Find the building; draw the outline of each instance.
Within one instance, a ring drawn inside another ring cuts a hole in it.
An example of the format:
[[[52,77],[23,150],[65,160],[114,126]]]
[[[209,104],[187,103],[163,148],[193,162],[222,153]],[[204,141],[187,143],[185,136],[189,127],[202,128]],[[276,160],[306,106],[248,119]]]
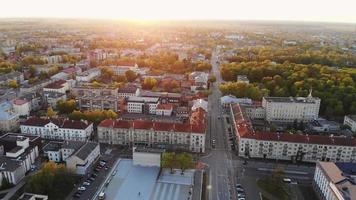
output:
[[[12,104],[10,102],[6,101],[0,103],[0,131],[9,131],[17,129],[19,125],[19,116],[15,111]]]
[[[44,139],[63,140],[86,141],[89,139],[93,132],[93,124],[84,120],[71,120],[60,118],[51,118],[53,119],[34,117],[32,117],[21,123],[20,127],[21,129],[21,133],[28,135],[32,135],[39,136]]]
[[[78,150],[73,152],[70,156],[66,158],[66,167],[71,170],[75,172],[76,174],[83,175],[87,174],[90,168],[95,161],[99,158],[100,154],[100,148],[99,143],[93,142],[86,142],[85,144],[81,146]]]
[[[60,55],[53,55],[51,56],[45,56],[44,55],[43,60],[47,61],[47,63],[52,64],[56,64],[62,62],[62,56]]]
[[[86,173],[88,168],[98,157],[100,155],[99,144],[94,142],[70,141],[50,141],[43,149],[43,150],[48,159],[57,163],[64,162],[69,165],[67,167],[77,173],[82,175]]]
[[[30,170],[36,159],[39,155],[39,153],[41,146],[41,141],[39,137],[33,136],[27,136],[18,134],[14,134],[8,133],[0,137],[0,142],[3,147],[3,153],[0,157],[0,185],[5,177],[10,183],[15,185],[21,181],[25,176],[26,173]]]
[[[65,93],[51,92],[43,92],[43,100],[47,105],[48,106],[54,108],[57,106],[57,102],[61,100],[64,101],[68,100],[67,99],[67,97]]]
[[[159,98],[147,97],[139,97],[131,96],[127,98],[127,112],[130,113],[139,113],[156,114],[156,107],[158,106],[159,102]]]
[[[160,149],[144,148],[133,147],[133,164],[136,165],[146,167],[161,167],[161,156],[164,151],[165,150]]]
[[[61,93],[65,94],[70,88],[69,87],[69,83],[68,85],[67,81],[63,80],[58,80],[56,81],[51,83],[45,86],[43,89],[44,92],[54,92]]]
[[[205,124],[194,125],[188,124],[141,121],[136,121],[114,120],[108,119],[101,122],[98,127],[98,138],[100,143],[127,145],[132,146],[141,145],[149,147],[155,147],[171,149],[182,149],[194,152],[201,153],[205,152]]]
[[[336,133],[340,132],[341,128],[339,123],[332,121],[327,120],[322,118],[318,118],[318,119],[312,121],[308,123],[308,127],[312,132],[316,132],[320,133],[323,132],[332,133]]]
[[[198,92],[199,90],[203,90],[208,88],[208,86],[209,74],[204,72],[192,72],[189,76],[189,80],[193,80],[194,82],[194,83],[191,87],[191,91],[194,92]]]
[[[351,129],[351,131],[356,132],[356,115],[346,115],[344,118],[344,125],[346,125],[350,127]]]
[[[246,98],[236,98],[235,96],[231,95],[228,95],[224,96],[220,98],[220,102],[223,107],[228,107],[232,104],[237,104],[235,103],[244,104],[252,104],[252,99]]]
[[[125,75],[126,72],[129,71],[129,70],[134,72],[139,75],[146,75],[148,70],[150,69],[146,68],[141,68],[137,66],[139,65],[135,64],[134,66],[106,66],[111,69],[112,69],[115,75]]]
[[[146,91],[140,91],[140,96],[142,97],[159,98],[160,103],[166,104],[168,103],[176,105],[178,105],[181,103],[182,95],[183,94],[177,93],[159,92],[155,92],[144,90]]]
[[[24,80],[24,78],[23,73],[16,71],[14,71],[12,72],[0,75],[0,85],[7,84],[8,84],[10,80],[15,80],[19,83],[23,82]]]
[[[191,109],[193,111],[194,111],[199,108],[201,108],[206,112],[208,112],[208,102],[202,99],[198,99],[193,101],[193,105]]]
[[[313,186],[319,197],[323,200],[356,200],[356,163],[344,163],[322,162],[317,162],[313,180]]]
[[[93,68],[88,70],[77,74],[76,77],[76,81],[81,82],[89,82],[94,79],[100,76],[101,74],[101,70],[98,68]]]
[[[342,162],[356,162],[356,138],[349,138],[341,136],[304,135],[272,132],[260,131],[255,130],[251,121],[239,104],[237,104],[230,107],[231,116],[233,123],[233,128],[236,138],[236,142],[238,145],[238,155],[243,157],[252,158],[260,158],[282,160],[290,160],[294,162],[302,161],[307,162],[325,161]]]
[[[23,194],[22,194],[18,200],[48,200],[48,196],[46,195],[29,193],[25,193]]]
[[[292,122],[296,120],[299,121],[311,121],[318,118],[319,111],[321,99],[313,96],[312,98],[311,91],[307,98],[301,97],[263,97],[262,103],[262,107],[266,109],[266,120],[270,122]]]
[[[158,104],[156,108],[156,115],[165,116],[171,116],[173,111],[173,105],[171,104]]]
[[[237,82],[241,82],[244,83],[249,84],[249,80],[246,75],[238,75],[237,78]]]
[[[118,92],[118,88],[112,87],[101,87],[81,86],[76,86],[78,87],[73,87],[71,92],[72,92],[78,101],[79,105],[79,109],[84,110],[93,110],[97,109],[102,110],[108,110],[110,109],[116,112],[121,110],[120,109],[120,104],[122,101],[122,97],[119,97]]]
[[[12,102],[13,107],[14,111],[14,112],[20,116],[28,116],[30,115],[31,107],[31,102],[30,102],[25,99],[16,99],[12,100]]]
[[[119,97],[123,97],[127,98],[125,97],[136,96],[140,96],[140,89],[138,87],[131,85],[127,85],[118,89],[118,95]]]

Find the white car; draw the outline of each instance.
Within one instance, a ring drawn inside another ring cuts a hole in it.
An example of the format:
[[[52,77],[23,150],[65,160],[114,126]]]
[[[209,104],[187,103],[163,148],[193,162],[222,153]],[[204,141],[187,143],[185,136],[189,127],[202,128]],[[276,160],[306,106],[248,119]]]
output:
[[[81,191],[85,191],[86,189],[86,188],[82,186],[83,187],[79,187],[78,190]]]
[[[90,183],[86,181],[84,182],[83,183],[84,186],[89,186],[90,184]]]

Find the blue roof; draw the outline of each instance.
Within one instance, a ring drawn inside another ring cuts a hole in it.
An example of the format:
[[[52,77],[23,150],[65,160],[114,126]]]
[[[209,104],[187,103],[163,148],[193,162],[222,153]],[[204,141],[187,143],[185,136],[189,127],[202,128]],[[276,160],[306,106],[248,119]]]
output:
[[[10,102],[6,101],[5,101],[1,103],[0,104],[0,120],[10,120],[14,118],[18,117],[18,115],[12,111],[11,112],[12,108],[12,104]]]
[[[347,174],[350,175],[356,175],[356,163],[335,163],[335,164],[342,172]]]

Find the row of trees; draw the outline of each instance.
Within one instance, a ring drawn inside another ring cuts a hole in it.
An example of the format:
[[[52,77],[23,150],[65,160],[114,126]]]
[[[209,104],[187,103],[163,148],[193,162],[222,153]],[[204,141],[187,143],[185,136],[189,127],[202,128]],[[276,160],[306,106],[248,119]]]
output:
[[[292,47],[258,47],[246,49],[237,49],[238,53],[236,55],[228,57],[227,60],[230,62],[248,62],[253,61],[262,62],[266,60],[270,60],[274,61],[278,63],[282,63],[287,61],[292,63],[303,64],[318,64],[322,65],[343,67],[346,66],[351,66],[356,64],[356,57],[349,53],[339,50],[328,47],[317,49],[313,46],[308,48],[297,45]]]
[[[241,92],[258,101],[260,95],[279,96],[307,96],[310,89],[313,88],[313,95],[322,99],[321,104],[321,114],[330,118],[334,116],[340,117],[346,114],[356,113],[356,73],[351,73],[350,71],[338,70],[325,66],[314,64],[305,65],[286,62],[280,64],[276,64],[269,61],[262,62],[248,62],[223,64],[220,69],[222,78],[227,81],[235,81],[237,75],[247,75],[252,85],[243,85],[239,83],[228,83],[219,87],[224,94],[233,94],[237,96],[242,96]]]
[[[68,115],[69,119],[74,120],[87,120],[94,123],[94,124],[98,124],[105,119],[116,119],[118,116],[118,114],[111,110],[98,110],[86,111],[82,112],[77,110],[74,110],[73,112]]]
[[[194,165],[192,155],[187,153],[183,153],[177,154],[173,152],[166,152],[162,154],[161,166],[164,168],[169,168],[171,171],[171,173],[174,173],[173,169],[176,168],[180,168],[183,174],[186,169],[189,169],[194,167]]]

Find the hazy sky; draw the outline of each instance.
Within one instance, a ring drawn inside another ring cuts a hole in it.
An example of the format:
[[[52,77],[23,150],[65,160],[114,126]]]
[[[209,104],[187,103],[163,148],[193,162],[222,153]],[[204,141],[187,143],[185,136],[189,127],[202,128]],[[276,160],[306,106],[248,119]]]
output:
[[[42,17],[89,18],[132,19],[234,19],[243,20],[247,19],[258,20],[287,20],[310,21],[343,22],[349,22],[356,23],[356,0],[0,0],[1,9],[0,17]]]

